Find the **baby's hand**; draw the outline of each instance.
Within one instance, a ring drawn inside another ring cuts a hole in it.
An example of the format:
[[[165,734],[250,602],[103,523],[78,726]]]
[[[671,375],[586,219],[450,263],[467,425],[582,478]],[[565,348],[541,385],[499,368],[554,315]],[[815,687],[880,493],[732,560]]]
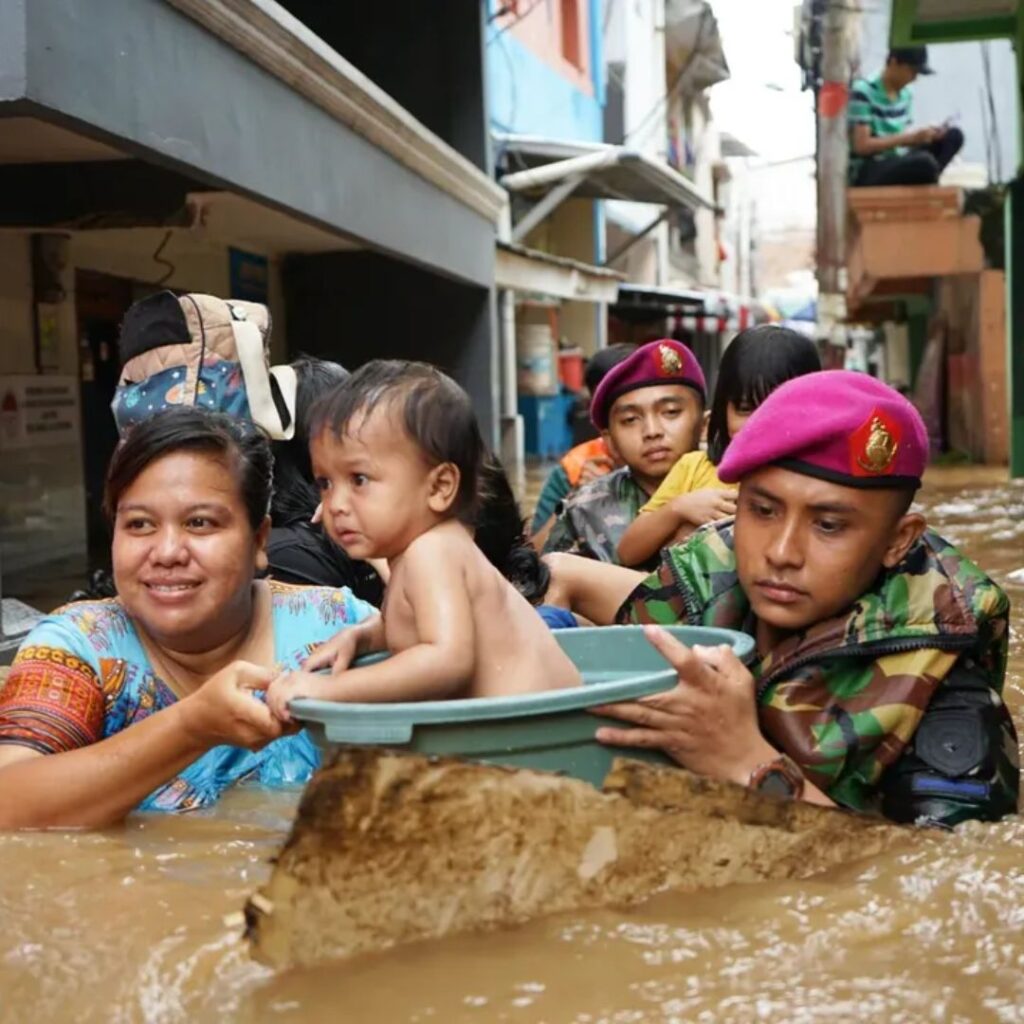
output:
[[[292,717],[287,705],[291,700],[303,697],[315,697],[322,680],[309,672],[283,672],[272,681],[266,691],[266,702],[273,715],[280,721],[286,723],[292,722]]]
[[[343,630],[317,648],[302,665],[306,673],[329,669],[336,673],[346,670],[357,655],[359,639],[356,628]]]
[[[330,667],[333,675],[338,675],[347,670],[359,654],[375,649],[374,644],[378,639],[378,633],[382,633],[381,618],[378,614],[357,625],[343,630],[316,649],[304,663],[303,668],[305,672],[316,672]]]

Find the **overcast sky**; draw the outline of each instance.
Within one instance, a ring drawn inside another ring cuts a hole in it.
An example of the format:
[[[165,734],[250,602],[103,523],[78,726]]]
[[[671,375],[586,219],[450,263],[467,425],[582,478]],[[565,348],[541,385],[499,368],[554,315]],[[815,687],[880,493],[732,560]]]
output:
[[[713,87],[710,93],[713,112],[720,129],[731,132],[754,149],[762,159],[777,160],[813,153],[815,128],[812,93],[800,91],[800,72],[794,58],[793,12],[798,0],[712,0],[731,73],[731,79]]]

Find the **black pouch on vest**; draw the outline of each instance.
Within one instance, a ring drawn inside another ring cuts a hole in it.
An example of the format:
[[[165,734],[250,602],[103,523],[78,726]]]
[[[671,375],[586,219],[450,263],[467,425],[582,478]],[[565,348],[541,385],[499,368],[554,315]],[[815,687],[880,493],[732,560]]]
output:
[[[993,805],[993,788],[997,783],[999,754],[1003,731],[1001,709],[984,673],[970,661],[957,663],[936,692],[903,756],[887,771],[881,782],[882,812],[891,820],[906,822],[922,820],[932,824],[955,824],[966,818],[996,819],[1006,812],[995,807],[987,814],[984,809]]]

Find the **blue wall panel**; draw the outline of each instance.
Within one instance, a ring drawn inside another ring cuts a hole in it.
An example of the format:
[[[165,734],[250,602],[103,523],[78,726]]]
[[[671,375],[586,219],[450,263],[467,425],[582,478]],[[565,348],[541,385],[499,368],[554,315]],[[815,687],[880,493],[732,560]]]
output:
[[[594,96],[587,95],[526,47],[499,22],[492,22],[487,33],[487,67],[491,126],[496,131],[539,135],[573,141],[603,141],[603,58],[601,50],[599,4],[594,0],[589,0],[591,34],[589,42],[592,69],[597,69]]]

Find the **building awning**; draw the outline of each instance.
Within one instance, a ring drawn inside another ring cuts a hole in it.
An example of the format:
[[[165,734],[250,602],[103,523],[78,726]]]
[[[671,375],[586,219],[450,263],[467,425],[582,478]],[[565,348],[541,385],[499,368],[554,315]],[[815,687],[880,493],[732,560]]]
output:
[[[492,284],[495,229],[503,217],[509,196],[491,177],[442,140],[278,4],[264,0],[176,0],[116,3],[98,31],[81,30],[64,0],[32,0],[32,19],[24,16],[27,5],[17,4],[12,21],[1,3],[3,100],[0,104],[0,176],[28,181],[19,193],[4,183],[1,214],[10,222],[28,218],[58,220],[90,213],[110,222],[109,210],[148,209],[179,196],[183,185],[234,192],[326,232],[357,240],[360,245],[476,288]],[[160,171],[165,190],[155,202],[145,188],[120,192],[98,172],[105,167],[133,182],[148,170]],[[67,183],[64,189],[46,188],[31,176],[54,166]],[[92,169],[101,190],[95,197],[74,175],[78,168]]]
[[[682,175],[667,164],[622,146],[606,146],[599,150],[551,162],[538,167],[507,174],[500,179],[502,185],[511,192],[527,195],[537,196],[570,182],[576,182],[571,193],[580,197],[623,200],[663,205],[716,210],[715,203]]]
[[[682,175],[665,163],[624,147],[605,144],[581,144],[528,136],[494,135],[506,165],[514,162],[526,168],[503,175],[499,182],[511,193],[536,200],[512,229],[512,241],[519,242],[570,196],[656,204],[668,208],[717,209],[713,201]]]
[[[756,323],[768,320],[764,310],[757,302],[724,292],[698,289],[677,289],[628,284],[619,285],[618,301],[610,309],[611,314],[626,322],[637,323],[663,318],[671,320],[674,328],[706,333],[734,333]]]
[[[971,0],[970,4],[962,0],[894,0],[891,21],[891,46],[902,47],[910,45],[992,39],[1008,37],[1016,39],[1022,10],[1019,0]]]
[[[720,134],[720,140],[721,154],[723,158],[740,157],[754,157],[759,154],[745,142],[732,133],[723,130]]]
[[[665,39],[666,57],[671,77],[675,82],[674,88],[684,93],[696,93],[728,79],[730,74],[717,21],[708,0],[665,0]]]
[[[620,282],[624,280],[624,276],[606,268],[598,267],[565,257],[551,255],[513,243],[499,242],[497,246],[495,268],[495,287],[549,296],[566,300],[600,303],[613,303],[617,299]]]

